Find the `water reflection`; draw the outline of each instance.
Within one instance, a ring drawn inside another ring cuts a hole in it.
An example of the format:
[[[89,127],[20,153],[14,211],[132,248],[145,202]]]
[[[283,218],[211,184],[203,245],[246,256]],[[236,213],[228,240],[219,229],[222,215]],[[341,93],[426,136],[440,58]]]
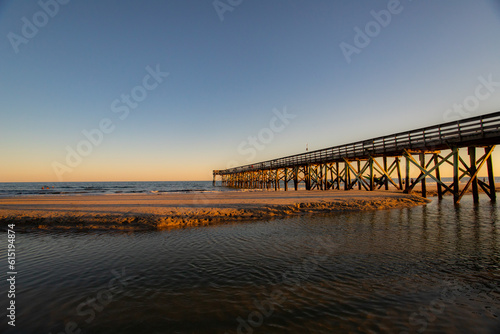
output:
[[[18,235],[19,263],[18,327],[9,333],[63,332],[69,322],[85,333],[333,333],[399,332],[454,333],[461,332],[496,333],[500,325],[500,294],[497,287],[500,277],[500,260],[497,221],[499,206],[482,197],[478,206],[466,197],[456,208],[451,198],[433,202],[421,207],[376,211],[342,213],[148,233],[31,233]],[[119,272],[126,284],[110,284]],[[0,294],[4,295],[6,287],[2,282]]]

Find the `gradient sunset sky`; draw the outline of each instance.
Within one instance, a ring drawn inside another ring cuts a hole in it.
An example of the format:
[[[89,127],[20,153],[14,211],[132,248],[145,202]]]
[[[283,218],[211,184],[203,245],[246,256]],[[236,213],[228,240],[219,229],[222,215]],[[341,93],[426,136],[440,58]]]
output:
[[[500,2],[492,0],[468,0],[334,1],[277,0],[163,1],[78,1],[74,0],[0,1],[0,182],[21,181],[90,181],[211,180],[213,170],[304,152],[307,147],[313,150],[500,110]],[[500,151],[495,152],[496,175],[500,177]],[[469,103],[462,112],[453,107]]]

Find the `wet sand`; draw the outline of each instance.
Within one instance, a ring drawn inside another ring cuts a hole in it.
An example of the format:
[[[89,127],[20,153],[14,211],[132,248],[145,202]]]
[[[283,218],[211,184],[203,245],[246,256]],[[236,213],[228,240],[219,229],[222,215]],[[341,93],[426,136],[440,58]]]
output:
[[[258,220],[290,216],[341,211],[359,211],[398,208],[426,204],[427,200],[415,194],[405,194],[394,191],[321,191],[264,191],[189,193],[116,195],[72,195],[64,196],[58,195],[0,198],[0,228],[5,229],[8,223],[15,223],[18,230],[38,230],[57,229],[90,230],[100,229],[109,230],[157,230],[190,226],[200,226],[218,223],[247,220]]]

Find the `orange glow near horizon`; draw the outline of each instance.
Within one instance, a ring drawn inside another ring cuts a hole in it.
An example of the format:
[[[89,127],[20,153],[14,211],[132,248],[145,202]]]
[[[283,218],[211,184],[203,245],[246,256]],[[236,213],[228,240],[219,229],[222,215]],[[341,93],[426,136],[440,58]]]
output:
[[[15,162],[8,162],[0,167],[1,182],[98,182],[162,181],[212,181],[212,171],[222,164],[218,163],[208,162],[203,163],[192,161],[185,161],[183,165],[178,165],[171,163],[164,165],[157,165],[139,162],[123,164],[119,162],[107,163],[100,163],[96,161],[82,165],[63,175],[62,180],[58,179],[51,166],[50,162],[44,161],[31,162],[27,159],[22,159]],[[500,176],[500,150],[496,149],[493,154],[494,176]],[[440,168],[442,177],[452,177],[452,167],[446,163]],[[419,173],[416,167],[411,166],[411,177],[416,178]],[[469,162],[466,150],[461,150],[461,155],[465,162]],[[480,170],[479,177],[487,176],[486,165]],[[483,154],[483,150],[478,148],[477,153],[478,158]],[[404,161],[401,168],[404,175]],[[426,156],[428,161],[430,156]],[[392,177],[396,177],[395,172]]]

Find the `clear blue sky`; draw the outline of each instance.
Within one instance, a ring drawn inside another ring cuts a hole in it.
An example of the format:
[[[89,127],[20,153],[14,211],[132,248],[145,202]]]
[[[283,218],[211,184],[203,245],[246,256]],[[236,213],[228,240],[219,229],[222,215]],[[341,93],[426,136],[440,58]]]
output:
[[[303,152],[307,144],[310,150],[331,146],[456,119],[500,110],[500,2],[491,0],[431,0],[372,1],[238,0],[214,2],[210,1],[78,1],[58,0],[26,1],[0,1],[0,181],[203,180],[211,179],[211,170]],[[479,89],[481,97],[474,99],[481,77],[494,83]],[[466,101],[470,104],[467,111],[459,112],[449,109]],[[82,132],[100,128],[101,136],[94,131],[92,144]],[[274,117],[285,110],[291,116],[285,122]],[[357,28],[370,35],[368,41],[358,36]],[[67,160],[69,151],[83,153]],[[249,136],[257,137],[257,144],[250,143]],[[152,76],[148,73],[158,71],[165,74]]]

